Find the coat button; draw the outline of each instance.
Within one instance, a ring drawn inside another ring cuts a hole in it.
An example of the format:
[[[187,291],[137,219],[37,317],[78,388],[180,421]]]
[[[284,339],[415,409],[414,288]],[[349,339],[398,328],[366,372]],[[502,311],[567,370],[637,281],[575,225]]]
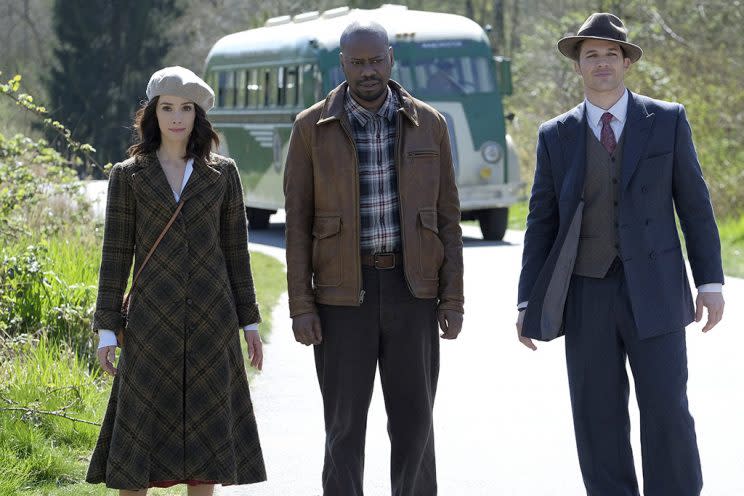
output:
[[[645,221],[645,225],[648,226],[650,224],[651,220],[647,218]]]
[[[656,256],[656,255],[655,251],[651,251],[649,255],[649,258],[652,260],[654,260]]]
[[[188,305],[192,305],[193,304],[193,300],[189,298],[187,300],[186,298],[186,302]]]
[[[647,188],[646,186],[642,186],[641,188],[641,192],[645,194],[646,192],[647,194]]]

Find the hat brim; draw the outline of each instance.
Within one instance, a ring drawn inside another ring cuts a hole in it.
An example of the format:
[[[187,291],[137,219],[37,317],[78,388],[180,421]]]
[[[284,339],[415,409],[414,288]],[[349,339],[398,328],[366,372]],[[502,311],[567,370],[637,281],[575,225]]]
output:
[[[592,36],[568,36],[559,40],[557,46],[561,54],[573,60],[578,60],[578,54],[576,48],[577,44],[588,39],[608,41],[619,44],[623,49],[626,57],[633,63],[640,59],[643,54],[642,50],[639,46],[626,42],[618,40],[612,38]]]

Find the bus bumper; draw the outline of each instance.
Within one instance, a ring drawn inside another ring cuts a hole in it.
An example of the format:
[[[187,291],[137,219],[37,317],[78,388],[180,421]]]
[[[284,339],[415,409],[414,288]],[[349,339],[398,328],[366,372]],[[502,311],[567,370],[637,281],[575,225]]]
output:
[[[519,182],[520,183],[496,184],[469,186],[462,186],[458,187],[461,211],[479,210],[483,209],[507,207],[515,203],[526,200],[524,192],[525,183]]]

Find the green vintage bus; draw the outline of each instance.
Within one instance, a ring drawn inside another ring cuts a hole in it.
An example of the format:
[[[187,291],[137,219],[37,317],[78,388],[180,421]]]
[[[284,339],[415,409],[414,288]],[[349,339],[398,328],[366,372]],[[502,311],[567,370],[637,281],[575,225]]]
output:
[[[321,99],[344,79],[339,63],[339,38],[345,27],[356,19],[369,19],[379,22],[388,30],[396,61],[392,76],[417,98],[424,100],[442,113],[448,123],[463,219],[479,221],[484,239],[499,240],[503,238],[507,223],[508,207],[521,199],[523,190],[515,148],[506,130],[501,96],[512,92],[509,60],[493,56],[487,35],[479,25],[467,18],[458,15],[409,10],[402,5],[384,5],[378,9],[367,10],[344,7],[269,19],[263,27],[225,36],[212,47],[206,62],[205,77],[216,93],[216,105],[209,115],[221,139],[221,152],[235,159],[240,167],[250,225],[254,228],[267,228],[270,215],[283,207],[283,172],[293,120],[299,112]]]

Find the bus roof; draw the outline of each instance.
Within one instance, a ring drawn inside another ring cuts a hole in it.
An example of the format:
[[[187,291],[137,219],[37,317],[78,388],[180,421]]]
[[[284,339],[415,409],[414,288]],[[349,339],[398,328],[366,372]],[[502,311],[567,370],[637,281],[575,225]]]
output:
[[[207,65],[238,63],[247,59],[300,59],[313,57],[316,49],[333,50],[338,49],[340,34],[354,20],[373,20],[383,25],[388,32],[392,44],[402,41],[423,42],[454,39],[488,43],[488,39],[483,29],[475,22],[465,17],[453,14],[409,10],[403,5],[386,4],[376,9],[352,9],[342,7],[321,12],[309,12],[292,16],[285,16],[269,19],[264,27],[244,31],[228,35],[217,41],[207,56]]]

